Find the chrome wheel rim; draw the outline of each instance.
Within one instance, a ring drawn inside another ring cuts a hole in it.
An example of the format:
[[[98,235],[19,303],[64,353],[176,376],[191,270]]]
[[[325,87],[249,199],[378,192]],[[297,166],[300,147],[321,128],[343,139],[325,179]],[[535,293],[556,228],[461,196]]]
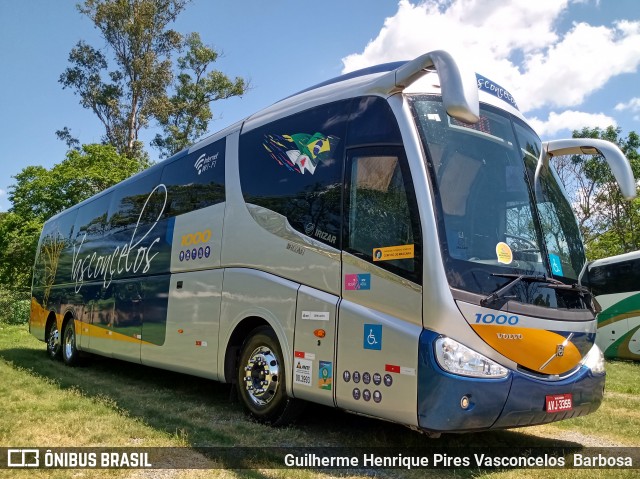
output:
[[[260,346],[253,351],[244,367],[245,374],[244,379],[245,384],[244,386],[252,402],[258,406],[265,406],[271,402],[274,398],[278,389],[279,381],[279,366],[277,357],[270,347]]]
[[[56,324],[54,322],[50,330],[48,340],[48,347],[51,355],[55,355],[58,351],[60,346],[60,341],[59,332]]]

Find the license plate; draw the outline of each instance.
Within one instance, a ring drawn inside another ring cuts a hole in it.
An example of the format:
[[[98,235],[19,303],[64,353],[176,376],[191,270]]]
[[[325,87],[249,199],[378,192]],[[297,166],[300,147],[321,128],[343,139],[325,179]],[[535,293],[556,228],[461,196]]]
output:
[[[550,395],[546,396],[545,400],[546,404],[546,413],[554,413],[572,410],[573,406],[572,399],[572,394],[559,394],[555,395]]]

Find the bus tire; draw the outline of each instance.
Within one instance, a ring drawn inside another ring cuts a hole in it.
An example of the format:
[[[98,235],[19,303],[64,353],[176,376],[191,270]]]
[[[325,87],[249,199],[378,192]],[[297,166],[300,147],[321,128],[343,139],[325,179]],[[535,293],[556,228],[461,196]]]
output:
[[[60,333],[57,326],[57,321],[54,317],[49,323],[47,330],[46,336],[47,354],[50,359],[54,360],[59,358],[61,354],[61,346]]]
[[[286,395],[285,368],[282,351],[274,331],[269,327],[256,328],[244,342],[241,351],[237,370],[238,392],[244,407],[253,418],[259,422],[275,426],[281,426],[291,423],[299,413],[300,403]]]
[[[69,319],[64,328],[63,338],[61,346],[63,362],[69,366],[73,366],[78,363],[79,353],[77,348],[74,319]]]

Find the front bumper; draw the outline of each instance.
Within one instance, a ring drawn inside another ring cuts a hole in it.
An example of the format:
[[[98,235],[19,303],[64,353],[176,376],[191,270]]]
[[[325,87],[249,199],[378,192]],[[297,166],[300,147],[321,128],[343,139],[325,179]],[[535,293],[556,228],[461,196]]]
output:
[[[436,361],[433,344],[440,335],[425,329],[421,335],[419,347],[418,388],[418,423],[420,428],[435,432],[460,432],[519,427],[546,423],[586,415],[597,410],[603,399],[605,375],[593,374],[589,368],[583,367],[569,377],[556,381],[545,381],[511,370],[507,377],[500,379],[484,379],[459,376],[444,371]],[[571,393],[573,398],[573,410],[549,414],[545,410],[545,396]],[[463,397],[467,398],[468,405],[465,410],[461,404]]]

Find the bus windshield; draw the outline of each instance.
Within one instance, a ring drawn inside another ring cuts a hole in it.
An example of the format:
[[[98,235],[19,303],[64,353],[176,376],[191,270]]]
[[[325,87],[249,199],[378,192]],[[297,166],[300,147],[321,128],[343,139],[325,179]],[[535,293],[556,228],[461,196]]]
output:
[[[543,279],[534,294],[510,291],[519,301],[550,307],[567,307],[549,285],[547,278],[555,278],[566,283],[575,283],[585,261],[581,237],[572,211],[551,169],[544,170],[533,182],[542,142],[531,129],[507,113],[481,104],[480,121],[475,124],[462,123],[448,116],[441,102],[432,97],[414,96],[411,100],[412,109],[427,155],[427,166],[433,187],[441,246],[450,287],[488,296],[515,278],[524,277],[530,279],[514,289],[530,290],[530,284],[539,278]]]

